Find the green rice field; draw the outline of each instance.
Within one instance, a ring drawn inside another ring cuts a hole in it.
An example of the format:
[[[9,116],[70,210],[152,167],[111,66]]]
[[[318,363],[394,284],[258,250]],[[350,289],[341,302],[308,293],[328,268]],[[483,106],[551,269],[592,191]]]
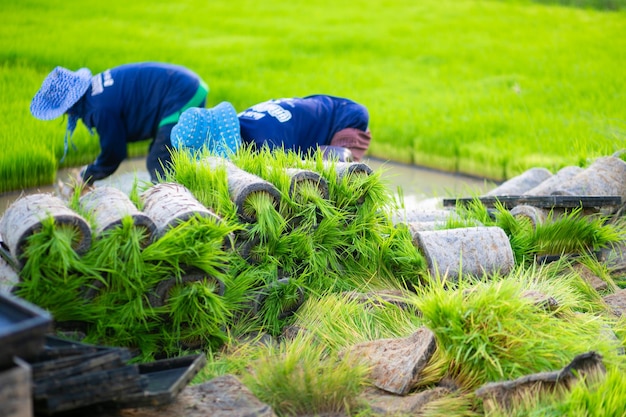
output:
[[[44,78],[57,64],[74,70],[86,66],[95,73],[120,64],[139,61],[167,61],[187,66],[201,75],[210,86],[207,106],[230,100],[238,111],[265,99],[323,93],[349,97],[366,105],[370,112],[373,140],[368,154],[374,157],[499,180],[507,179],[530,167],[541,166],[553,170],[569,164],[584,165],[594,158],[626,147],[626,111],[624,106],[626,86],[626,15],[623,1],[581,1],[395,0],[387,2],[303,1],[280,2],[224,1],[111,1],[106,3],[86,1],[3,0],[0,58],[0,137],[4,148],[0,155],[0,193],[53,183],[58,168],[88,164],[99,154],[98,140],[80,124],[74,137],[76,145],[60,167],[66,120],[40,121],[29,115],[29,103]],[[145,154],[147,142],[131,146],[130,156]]]

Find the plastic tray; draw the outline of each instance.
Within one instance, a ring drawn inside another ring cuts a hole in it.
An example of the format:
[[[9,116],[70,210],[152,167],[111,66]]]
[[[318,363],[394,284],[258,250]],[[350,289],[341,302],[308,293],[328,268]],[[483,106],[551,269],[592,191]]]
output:
[[[39,392],[36,386],[33,393],[35,410],[38,414],[49,415],[65,412],[99,404],[105,404],[114,400],[125,393],[142,393],[148,385],[147,380],[140,375],[136,365],[128,365],[119,368],[94,372],[55,381],[50,381],[45,391]],[[81,415],[90,415],[86,412]]]
[[[206,363],[206,357],[203,353],[176,358],[159,360],[154,362],[139,365],[139,371],[141,375],[147,378],[148,384],[143,393],[139,393],[124,395],[115,401],[116,405],[122,408],[149,406],[159,406],[171,403],[175,400],[177,396],[185,387],[198,373],[203,368]]]
[[[103,351],[84,355],[79,355],[72,357],[53,361],[49,361],[31,364],[32,373],[34,382],[34,392],[38,393],[47,391],[58,384],[65,384],[68,379],[80,375],[90,375],[96,372],[110,370],[123,367],[130,355],[121,355],[120,352],[112,351]]]
[[[0,370],[12,365],[14,356],[27,360],[37,356],[44,348],[46,332],[51,331],[53,321],[51,315],[44,310],[18,297],[4,293],[0,293]]]
[[[30,361],[36,379],[41,379],[36,375],[47,373],[52,373],[58,370],[65,369],[94,360],[106,354],[108,358],[117,359],[117,357],[124,363],[131,358],[131,354],[129,350],[124,348],[93,345],[61,338],[51,335],[46,335],[44,349],[34,360]]]
[[[46,335],[44,349],[31,364],[33,379],[32,393],[37,414],[51,415],[63,412],[72,411],[96,405],[109,403],[125,393],[142,393],[148,384],[147,378],[141,376],[137,365],[127,365],[127,361],[131,358],[130,350],[124,348],[93,345]]]

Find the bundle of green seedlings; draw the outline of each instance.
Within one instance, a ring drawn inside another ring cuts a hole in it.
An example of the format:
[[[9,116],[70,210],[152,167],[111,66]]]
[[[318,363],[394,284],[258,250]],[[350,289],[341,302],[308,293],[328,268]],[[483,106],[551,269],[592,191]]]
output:
[[[549,212],[545,221],[540,223],[534,224],[527,218],[523,216],[515,216],[501,204],[497,203],[494,210],[490,210],[477,198],[468,204],[455,207],[459,218],[450,217],[446,223],[445,228],[474,226],[478,224],[501,227],[509,238],[515,259],[517,264],[531,263],[542,257],[555,256],[592,254],[626,239],[626,224],[622,221],[613,221],[610,215],[600,213],[585,215],[581,206],[557,215],[553,210]]]
[[[416,306],[423,315],[424,324],[436,334],[439,352],[444,358],[445,365],[441,370],[444,376],[453,379],[473,409],[483,413],[482,405],[471,392],[488,382],[511,380],[534,373],[561,370],[577,355],[592,351],[600,353],[610,379],[626,370],[626,360],[623,354],[624,339],[614,336],[623,332],[624,320],[619,320],[610,314],[599,294],[588,285],[565,259],[550,264],[529,267],[521,266],[508,276],[462,277],[456,284],[433,281],[431,285],[420,288],[416,297]],[[605,382],[582,381],[571,393],[565,388],[544,394],[551,395],[553,406],[560,407],[557,396],[564,405],[583,392],[585,397],[598,399],[596,389],[606,390]],[[518,411],[540,406],[546,396],[535,392],[532,396],[521,396],[511,408],[496,410],[494,415],[540,415]],[[557,306],[552,308],[534,298],[537,293],[556,300]],[[623,398],[625,385],[622,381],[611,394],[611,398]],[[585,415],[586,408],[581,408],[569,415]]]
[[[78,237],[76,228],[57,225],[53,217],[42,219],[40,230],[27,238],[23,254],[23,266],[19,273],[20,281],[13,290],[16,295],[50,311],[57,322],[74,322],[87,323],[102,313],[99,307],[92,304],[84,296],[90,285],[103,282],[98,270],[90,265],[86,265],[73,249],[72,242]]]
[[[188,188],[201,203],[215,211],[225,223],[231,225],[237,239],[236,248],[246,245],[255,245],[255,248],[266,248],[285,229],[285,222],[276,209],[273,202],[263,193],[253,193],[245,202],[244,210],[248,210],[251,215],[246,217],[257,219],[255,223],[248,223],[241,220],[238,214],[238,209],[230,195],[228,183],[227,170],[221,166],[215,167],[203,162],[203,158],[210,156],[206,151],[193,154],[178,152],[173,155],[173,170],[167,174],[166,180],[181,184]],[[226,288],[225,296],[242,300],[238,305],[245,306],[232,315],[239,321],[260,320],[259,326],[266,326],[277,330],[282,320],[279,312],[289,310],[289,306],[293,301],[292,295],[296,295],[299,287],[295,279],[287,285],[273,285],[279,280],[277,264],[270,259],[262,259],[259,253],[242,256],[233,256],[229,261],[228,274],[233,285]],[[255,305],[261,299],[265,300],[263,306]],[[239,255],[241,251],[236,251],[233,255]],[[251,263],[251,258],[258,259]]]
[[[282,268],[306,279],[307,288],[315,294],[353,289],[367,282],[371,285],[389,286],[387,281],[403,280],[409,285],[418,285],[425,267],[424,260],[413,245],[409,234],[395,229],[388,214],[394,202],[387,186],[382,180],[382,171],[374,172],[368,175],[359,172],[338,177],[336,161],[323,160],[321,152],[313,152],[304,158],[294,153],[263,149],[258,152],[239,152],[234,159],[241,167],[271,182],[278,188],[282,195],[280,213],[286,220],[287,225],[298,225],[283,232],[269,254],[278,259]],[[327,181],[329,198],[322,198],[314,187],[304,187],[294,196],[290,195],[290,179],[286,172],[290,167],[317,172]],[[291,252],[295,248],[303,248],[296,258]]]
[[[244,291],[220,294],[220,289],[231,287],[227,271],[231,254],[224,247],[225,238],[233,231],[233,227],[214,219],[196,216],[172,228],[156,241],[145,247],[147,229],[135,226],[131,217],[123,217],[120,226],[105,231],[94,240],[90,249],[80,258],[72,249],[73,230],[57,226],[52,218],[44,220],[42,229],[29,237],[25,253],[26,262],[20,273],[21,282],[16,290],[16,294],[49,310],[60,329],[84,331],[86,342],[135,348],[138,353],[137,360],[146,360],[159,356],[175,356],[189,349],[205,348],[209,349],[221,346],[226,338],[225,328],[234,313],[244,308],[246,303]],[[201,278],[187,283],[185,278],[190,269],[201,272]],[[167,300],[155,299],[155,290],[164,283],[169,283],[166,293],[159,295]],[[81,213],[88,219],[90,213]]]
[[[532,415],[621,415],[626,386],[626,360],[622,352],[626,344],[626,318],[616,319],[609,315],[601,298],[565,260],[543,265],[520,266],[509,276],[461,277],[455,284],[435,280],[419,288],[416,293],[406,292],[400,298],[404,306],[371,296],[367,301],[344,294],[328,293],[321,297],[308,299],[296,313],[290,327],[296,336],[284,337],[279,344],[261,343],[258,338],[232,345],[212,359],[201,375],[202,380],[229,373],[239,376],[258,398],[270,405],[278,415],[341,413],[363,416],[376,415],[361,398],[364,388],[371,384],[368,364],[346,354],[351,346],[362,342],[407,336],[424,326],[434,332],[438,346],[415,385],[414,392],[430,389],[446,379],[446,386],[454,385],[458,388],[422,408],[422,413],[429,416]],[[560,370],[578,355],[589,351],[599,352],[607,371],[606,377],[595,376],[581,380],[572,387],[520,396],[509,408],[486,410],[473,392],[487,382],[508,380],[540,372]],[[528,295],[541,293],[556,299],[558,307],[549,309]]]
[[[277,415],[323,415],[335,413],[366,415],[367,407],[359,396],[369,384],[369,366],[346,353],[345,349],[356,343],[382,338],[399,337],[411,334],[420,326],[421,320],[415,311],[402,309],[396,305],[379,300],[368,302],[357,301],[345,294],[328,293],[322,297],[310,297],[296,313],[290,327],[294,334],[282,338],[279,343],[260,343],[259,338],[232,344],[218,355],[213,356],[201,374],[200,379],[208,379],[225,374],[233,374],[239,377],[258,398],[270,405]]]
[[[414,246],[409,231],[394,227],[389,217],[390,205],[394,202],[378,171],[368,175],[357,174],[338,177],[335,162],[324,160],[320,151],[304,157],[292,152],[263,149],[256,151],[244,146],[230,160],[241,169],[273,184],[280,193],[281,198],[278,208],[261,195],[250,198],[249,204],[256,214],[256,223],[246,223],[238,217],[230,195],[224,170],[212,168],[202,162],[207,153],[192,154],[181,152],[173,154],[173,169],[167,180],[183,184],[204,204],[239,227],[237,236],[252,244],[248,249],[248,264],[241,264],[236,270],[236,274],[248,276],[262,276],[257,286],[267,293],[259,316],[263,330],[274,334],[287,323],[287,317],[275,313],[287,310],[299,299],[299,288],[305,289],[307,295],[319,296],[326,293],[346,291],[367,285],[379,288],[385,288],[399,281],[406,287],[420,286],[426,262]],[[319,174],[328,184],[328,197],[324,196],[317,183],[304,183],[294,190],[289,169],[308,170]],[[290,278],[288,285],[272,285],[280,277]]]

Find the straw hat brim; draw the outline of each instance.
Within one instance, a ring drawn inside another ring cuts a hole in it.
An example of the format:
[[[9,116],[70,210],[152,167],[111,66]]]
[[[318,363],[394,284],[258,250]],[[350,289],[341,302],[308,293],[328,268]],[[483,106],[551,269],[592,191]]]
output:
[[[82,68],[74,72],[68,70],[58,66],[54,71],[49,74],[44,81],[40,89],[33,98],[30,108],[32,115],[37,118],[43,120],[52,120],[64,114],[82,97],[89,87],[92,76],[90,69]]]

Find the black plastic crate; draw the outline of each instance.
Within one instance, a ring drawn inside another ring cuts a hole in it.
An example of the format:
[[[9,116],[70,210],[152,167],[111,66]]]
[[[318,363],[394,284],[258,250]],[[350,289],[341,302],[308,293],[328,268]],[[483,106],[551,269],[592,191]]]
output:
[[[33,393],[35,413],[42,415],[52,415],[63,412],[71,411],[90,406],[109,403],[124,393],[142,393],[146,388],[148,383],[146,379],[141,376],[136,365],[127,365],[119,368],[87,373],[63,379],[45,381],[45,387],[35,385]],[[86,413],[82,415],[90,415]]]
[[[126,363],[130,356],[122,354],[123,351],[118,351],[112,350],[61,358],[63,359],[30,364],[31,367],[35,390],[46,390],[50,384],[80,375],[88,375],[95,372],[109,370],[123,367]]]
[[[43,350],[45,343],[45,336],[52,328],[53,321],[51,315],[46,311],[18,297],[4,293],[0,293],[0,370],[12,365],[14,356],[27,360],[34,358]]]
[[[143,392],[139,393],[126,393],[115,400],[115,404],[121,408],[131,408],[147,406],[160,406],[171,403],[175,400],[178,395],[206,364],[206,356],[203,354],[198,354],[175,358],[159,360],[154,362],[146,363],[138,365],[141,376],[147,378],[147,386]]]

